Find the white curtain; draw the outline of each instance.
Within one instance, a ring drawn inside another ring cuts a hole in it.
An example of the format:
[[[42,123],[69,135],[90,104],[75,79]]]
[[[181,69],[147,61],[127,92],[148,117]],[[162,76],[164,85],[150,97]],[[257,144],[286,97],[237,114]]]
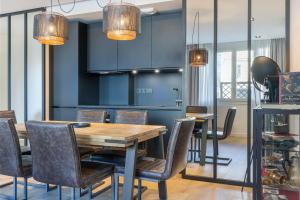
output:
[[[197,68],[189,67],[189,68],[188,72],[190,76],[189,87],[189,105],[193,105],[206,106],[208,107],[208,112],[213,112],[213,92],[214,88],[213,83],[213,49],[211,44],[203,44],[205,45],[200,45],[200,48],[205,48],[208,52],[208,64],[204,66]],[[191,45],[189,46],[188,47],[188,52],[193,46]]]

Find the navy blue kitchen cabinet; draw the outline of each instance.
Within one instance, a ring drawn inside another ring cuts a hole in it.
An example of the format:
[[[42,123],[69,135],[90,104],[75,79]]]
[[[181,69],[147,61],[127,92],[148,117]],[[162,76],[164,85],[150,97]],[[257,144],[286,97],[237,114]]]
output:
[[[78,100],[78,70],[76,70],[78,65],[78,59],[75,59],[80,57],[78,50],[79,26],[78,22],[69,23],[69,38],[64,45],[60,46],[54,46],[53,49],[53,106],[77,106]]]
[[[87,58],[88,62],[87,67],[88,65],[88,71],[92,72],[95,71],[117,71],[117,41],[107,39],[107,38],[104,32],[103,34],[102,27],[102,22],[98,22],[100,23],[95,23],[88,25],[88,45]]]
[[[156,15],[152,16],[152,68],[180,68],[184,66],[185,62],[185,32],[182,14],[181,11],[177,13],[166,14]]]
[[[123,70],[144,69],[151,68],[151,17],[143,17],[141,23],[141,34],[137,36],[138,37],[134,40],[130,41],[119,41],[118,44],[118,70],[122,71]]]

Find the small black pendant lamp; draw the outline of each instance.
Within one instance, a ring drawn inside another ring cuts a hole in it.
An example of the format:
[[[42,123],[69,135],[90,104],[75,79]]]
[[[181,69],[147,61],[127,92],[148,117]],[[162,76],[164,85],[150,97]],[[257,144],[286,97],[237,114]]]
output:
[[[194,37],[196,18],[198,22],[198,42],[195,48],[194,46],[189,52],[189,64],[193,67],[200,67],[205,66],[208,62],[208,52],[206,49],[198,47],[200,46],[199,37],[199,28],[200,24],[199,19],[199,11],[198,11],[195,16],[194,21],[193,31],[192,38],[192,46],[193,44],[193,39]]]

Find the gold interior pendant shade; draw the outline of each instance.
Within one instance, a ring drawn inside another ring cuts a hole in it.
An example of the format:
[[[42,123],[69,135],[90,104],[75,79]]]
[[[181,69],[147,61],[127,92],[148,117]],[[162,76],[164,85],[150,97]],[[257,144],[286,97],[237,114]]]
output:
[[[34,33],[33,37],[37,40],[42,44],[53,45],[63,45],[68,38],[68,25],[67,20],[64,16],[57,13],[49,13],[43,12],[45,13],[38,14],[34,16]]]
[[[103,12],[103,30],[106,34],[108,39],[115,40],[134,40],[138,34],[142,33],[141,32],[141,13],[139,8],[132,4],[126,3],[123,3],[119,4],[109,4],[104,7]]]
[[[194,48],[189,51],[189,62],[192,67],[194,67],[205,66],[208,62],[208,53],[206,49],[196,48]]]

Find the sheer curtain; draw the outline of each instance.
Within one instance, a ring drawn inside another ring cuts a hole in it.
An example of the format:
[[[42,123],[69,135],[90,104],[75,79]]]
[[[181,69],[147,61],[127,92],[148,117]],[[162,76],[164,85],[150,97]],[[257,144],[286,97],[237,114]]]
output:
[[[190,78],[189,81],[189,105],[193,105],[206,106],[208,107],[208,112],[212,112],[213,110],[213,92],[214,88],[213,83],[213,54],[212,45],[210,44],[203,44],[205,45],[200,45],[200,48],[205,48],[208,52],[208,64],[204,66],[198,68],[188,67],[188,73]],[[188,48],[188,53],[190,49],[194,47],[193,45],[190,45],[186,48]]]

